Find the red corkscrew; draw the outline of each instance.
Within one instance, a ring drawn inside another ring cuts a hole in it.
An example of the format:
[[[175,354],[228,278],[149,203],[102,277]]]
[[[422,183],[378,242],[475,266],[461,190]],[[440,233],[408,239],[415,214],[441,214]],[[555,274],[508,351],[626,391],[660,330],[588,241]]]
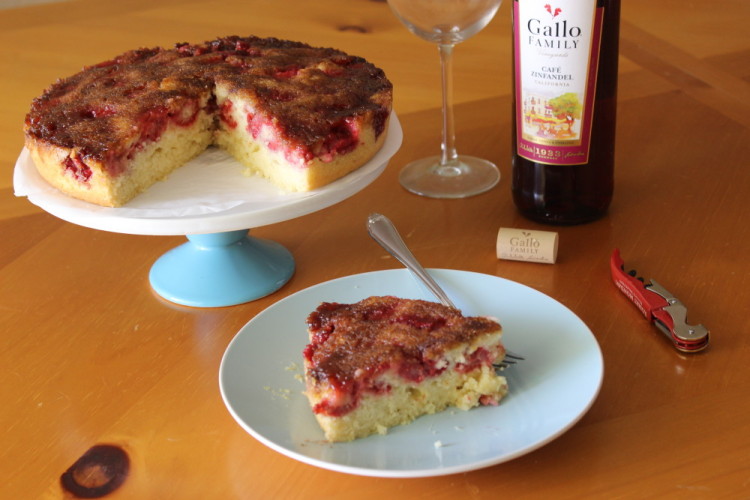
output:
[[[661,330],[670,340],[678,350],[688,353],[698,352],[706,348],[709,342],[709,330],[701,324],[697,325],[691,325],[687,323],[687,309],[680,300],[652,279],[649,283],[645,283],[643,278],[637,277],[635,271],[625,272],[624,263],[617,248],[610,258],[610,265],[613,282],[636,306],[643,313],[645,317]]]

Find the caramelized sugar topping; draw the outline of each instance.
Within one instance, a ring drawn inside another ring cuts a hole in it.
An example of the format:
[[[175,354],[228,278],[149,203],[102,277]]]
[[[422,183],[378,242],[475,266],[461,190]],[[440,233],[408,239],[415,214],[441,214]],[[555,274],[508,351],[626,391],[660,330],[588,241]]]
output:
[[[338,388],[358,383],[390,368],[396,368],[401,376],[417,381],[425,377],[437,374],[442,369],[437,363],[445,352],[485,334],[500,330],[499,324],[485,317],[464,317],[460,311],[436,303],[419,300],[413,300],[387,297],[371,297],[354,304],[323,303],[309,315],[307,322],[311,340],[305,351],[305,357],[310,367],[308,372],[316,381],[325,381]]]

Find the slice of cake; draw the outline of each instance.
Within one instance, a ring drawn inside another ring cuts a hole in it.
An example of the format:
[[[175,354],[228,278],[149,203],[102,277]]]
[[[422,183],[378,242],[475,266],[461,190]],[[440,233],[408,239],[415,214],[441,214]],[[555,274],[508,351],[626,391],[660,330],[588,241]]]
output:
[[[505,378],[497,374],[493,364],[502,360],[506,354],[501,341],[502,329],[498,323],[486,317],[464,317],[459,310],[431,302],[386,296],[371,297],[354,304],[323,303],[309,315],[307,322],[310,341],[304,352],[306,393],[316,418],[329,441],[347,441],[377,433],[385,433],[387,428],[408,423],[421,415],[439,412],[450,406],[466,410],[479,405],[497,405],[508,389]]]
[[[213,144],[224,148],[245,166],[248,173],[262,175],[286,191],[307,191],[329,184],[365,164],[384,144],[392,103],[392,85],[382,70],[365,60],[331,48],[312,47],[303,43],[269,38],[229,36],[200,44],[178,44],[172,49],[157,48],[132,50],[56,82],[34,101],[24,123],[25,146],[43,178],[67,195],[104,206],[120,207]]]

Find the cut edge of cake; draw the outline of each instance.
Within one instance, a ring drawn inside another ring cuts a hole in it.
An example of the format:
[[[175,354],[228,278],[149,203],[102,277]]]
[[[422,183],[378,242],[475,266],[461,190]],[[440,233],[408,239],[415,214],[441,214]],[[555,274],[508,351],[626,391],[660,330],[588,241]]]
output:
[[[363,166],[381,149],[386,139],[389,117],[386,121],[383,132],[376,136],[371,113],[349,117],[350,126],[356,130],[357,145],[352,150],[342,154],[334,152],[326,157],[316,156],[310,159],[304,156],[308,154],[306,145],[294,144],[284,140],[274,126],[273,118],[264,116],[252,106],[251,102],[238,96],[231,96],[217,85],[217,105],[220,110],[227,110],[219,115],[219,124],[215,132],[214,144],[225,150],[245,167],[245,175],[258,175],[265,178],[278,187],[288,192],[304,192],[313,190],[331,183]],[[251,116],[261,124],[250,124]],[[231,106],[224,106],[228,102],[232,102]]]
[[[105,207],[121,207],[156,183],[165,179],[178,168],[204,152],[213,142],[213,115],[201,108],[192,124],[186,126],[169,121],[158,140],[142,142],[130,155],[126,167],[127,175],[110,175],[109,166],[99,160],[82,156],[78,148],[65,148],[28,136],[25,145],[39,174],[52,186],[71,197]]]
[[[388,397],[368,394],[362,397],[356,409],[346,415],[335,417],[315,413],[315,418],[323,431],[327,440],[331,442],[345,442],[375,434],[386,434],[390,428],[408,424],[422,416],[441,412],[451,407],[467,410],[483,405],[495,405],[507,394],[508,386],[505,377],[496,374],[495,367],[485,365],[467,373],[463,373],[447,370],[440,375],[426,379],[418,384],[413,383],[396,376],[384,376],[379,381],[392,387]],[[315,395],[315,390],[306,392],[313,406],[325,399]]]

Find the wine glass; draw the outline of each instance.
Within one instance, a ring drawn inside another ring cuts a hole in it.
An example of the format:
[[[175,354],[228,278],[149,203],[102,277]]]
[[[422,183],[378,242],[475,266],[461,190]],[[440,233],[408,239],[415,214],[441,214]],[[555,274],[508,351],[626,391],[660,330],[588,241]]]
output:
[[[399,19],[411,32],[424,39],[438,45],[441,62],[442,78],[442,132],[441,155],[420,159],[407,164],[400,173],[399,179],[402,186],[413,193],[434,198],[460,198],[472,196],[487,191],[497,184],[500,178],[499,169],[491,162],[484,159],[457,154],[455,143],[452,94],[452,54],[454,46],[476,34],[488,24],[498,10],[502,0],[388,0],[388,4]]]

